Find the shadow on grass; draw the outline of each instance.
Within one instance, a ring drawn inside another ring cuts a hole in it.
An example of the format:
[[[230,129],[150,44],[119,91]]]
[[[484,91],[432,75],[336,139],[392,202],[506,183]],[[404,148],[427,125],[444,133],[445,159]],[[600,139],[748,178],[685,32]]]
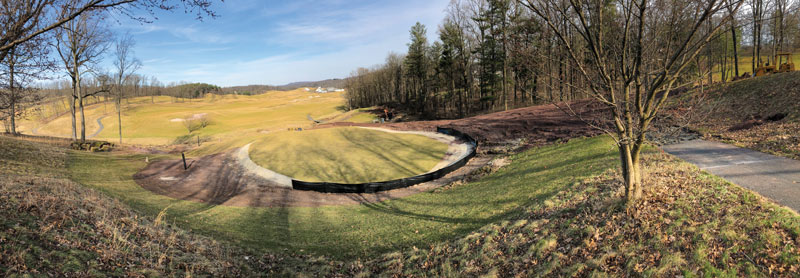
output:
[[[384,202],[344,206],[256,208],[229,207],[176,200],[152,193],[138,186],[131,176],[144,166],[144,162],[133,162],[138,156],[116,157],[109,155],[82,155],[73,160],[75,180],[113,195],[138,210],[153,217],[169,206],[168,218],[181,226],[236,243],[245,247],[264,251],[327,255],[336,258],[346,258],[372,256],[386,251],[415,246],[424,246],[437,241],[454,239],[490,223],[518,217],[531,205],[539,204],[568,187],[577,180],[596,175],[614,165],[616,157],[609,139],[603,137],[577,140],[566,144],[530,150],[511,157],[513,163],[497,172],[478,181],[458,186],[439,192],[429,192]],[[100,172],[94,173],[89,169],[103,165]],[[290,202],[290,195],[285,191],[284,200]],[[354,194],[355,199],[365,198]],[[219,192],[224,197],[228,192]]]

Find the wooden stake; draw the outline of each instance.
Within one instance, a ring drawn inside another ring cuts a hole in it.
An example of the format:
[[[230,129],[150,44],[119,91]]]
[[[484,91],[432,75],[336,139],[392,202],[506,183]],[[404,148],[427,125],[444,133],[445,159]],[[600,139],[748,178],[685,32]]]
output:
[[[184,167],[185,170],[189,169],[188,168],[185,157],[185,155],[183,152],[181,153]]]

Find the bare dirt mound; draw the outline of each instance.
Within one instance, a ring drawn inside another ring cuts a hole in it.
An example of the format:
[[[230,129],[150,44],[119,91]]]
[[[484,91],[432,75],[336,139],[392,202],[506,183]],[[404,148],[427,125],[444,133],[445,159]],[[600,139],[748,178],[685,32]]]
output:
[[[565,139],[597,135],[602,132],[591,127],[584,120],[595,123],[601,123],[605,118],[602,107],[589,101],[578,101],[569,105],[583,120],[569,114],[559,107],[565,108],[564,104],[557,106],[553,104],[527,107],[461,119],[377,124],[364,123],[364,124],[341,122],[320,125],[316,128],[323,128],[337,126],[377,126],[401,130],[418,130],[435,131],[437,127],[444,127],[456,129],[473,137],[483,145],[499,145],[515,139],[526,139],[529,144],[538,145]]]
[[[473,171],[486,165],[490,160],[489,156],[475,157],[466,165],[440,179],[404,188],[370,194],[366,193],[358,194],[353,193],[341,194],[325,193],[310,191],[295,190],[283,187],[263,178],[251,174],[238,163],[233,152],[229,152],[206,156],[192,160],[188,170],[184,170],[181,160],[168,160],[153,162],[134,176],[134,180],[142,187],[155,193],[178,199],[220,205],[246,207],[315,207],[329,205],[347,205],[376,202],[403,197],[431,190],[465,178]]]

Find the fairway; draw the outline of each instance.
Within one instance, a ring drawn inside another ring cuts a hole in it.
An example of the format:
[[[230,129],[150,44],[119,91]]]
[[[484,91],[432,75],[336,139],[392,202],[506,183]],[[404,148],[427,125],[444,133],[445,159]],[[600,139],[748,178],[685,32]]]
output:
[[[160,145],[171,144],[176,138],[189,134],[181,119],[199,115],[207,115],[211,122],[209,126],[192,134],[207,137],[213,137],[219,141],[247,136],[253,138],[265,133],[283,130],[292,127],[308,127],[314,123],[307,116],[317,119],[333,118],[343,113],[338,107],[342,105],[343,99],[340,94],[316,94],[301,90],[273,91],[254,96],[238,95],[208,95],[201,99],[178,99],[166,96],[154,97],[140,97],[123,100],[122,123],[123,142],[127,143],[151,145]],[[96,119],[102,116],[107,116],[102,121],[104,128],[95,139],[118,141],[118,122],[114,103],[100,103],[86,108],[87,135],[94,133],[98,127]],[[32,133],[36,129],[36,134],[63,137],[68,137],[71,132],[70,115],[66,114],[46,122],[36,119],[23,122],[20,128],[26,133]]]
[[[383,181],[408,177],[428,172],[443,158],[448,148],[447,144],[422,135],[397,133],[391,133],[363,128],[347,127],[276,133],[264,137],[253,144],[250,150],[251,159],[261,166],[299,180],[319,182],[357,183]]]

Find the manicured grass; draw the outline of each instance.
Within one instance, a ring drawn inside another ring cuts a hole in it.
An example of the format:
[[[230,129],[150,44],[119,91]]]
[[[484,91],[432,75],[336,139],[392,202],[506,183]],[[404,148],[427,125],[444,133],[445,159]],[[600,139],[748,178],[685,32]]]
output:
[[[118,156],[110,154],[71,153],[69,165],[73,180],[108,193],[147,215],[155,215],[163,211],[167,218],[184,227],[249,247],[280,252],[322,254],[338,258],[371,256],[399,248],[415,246],[424,247],[434,242],[456,238],[484,225],[521,214],[527,205],[541,202],[582,179],[596,175],[615,165],[617,157],[611,141],[607,136],[589,139],[578,139],[566,144],[533,149],[511,157],[512,164],[479,181],[436,192],[423,193],[400,199],[374,204],[309,208],[250,208],[217,206],[177,200],[154,194],[138,186],[132,179],[133,173],[145,166],[144,155]]]
[[[284,130],[289,127],[306,127],[314,124],[306,117],[321,118],[331,117],[343,113],[336,108],[344,101],[340,94],[317,95],[299,90],[285,92],[279,91],[252,96],[216,95],[210,94],[201,99],[174,99],[170,97],[141,97],[123,101],[123,110],[122,121],[124,142],[138,144],[169,144],[178,137],[188,133],[182,122],[176,120],[204,113],[211,119],[212,124],[196,133],[201,136],[216,136],[219,141],[229,137],[240,136],[243,132],[254,134],[264,131]],[[87,135],[97,130],[96,119],[102,115],[110,115],[103,122],[105,129],[99,134],[97,139],[115,140],[118,136],[118,125],[114,105],[101,103],[86,108]],[[70,134],[71,130],[69,115],[64,115],[38,128],[38,132],[43,135],[65,136]],[[36,123],[26,122],[24,126],[32,128]]]
[[[351,117],[347,120],[348,122],[359,123],[371,123],[378,118],[374,115],[370,113],[366,112],[357,112]]]
[[[389,180],[412,176],[428,172],[443,158],[448,146],[443,143],[422,135],[393,133],[354,127],[347,127],[276,133],[271,134],[256,142],[250,148],[250,156],[253,161],[266,168],[294,178],[306,181],[320,181],[350,183],[357,183]]]

